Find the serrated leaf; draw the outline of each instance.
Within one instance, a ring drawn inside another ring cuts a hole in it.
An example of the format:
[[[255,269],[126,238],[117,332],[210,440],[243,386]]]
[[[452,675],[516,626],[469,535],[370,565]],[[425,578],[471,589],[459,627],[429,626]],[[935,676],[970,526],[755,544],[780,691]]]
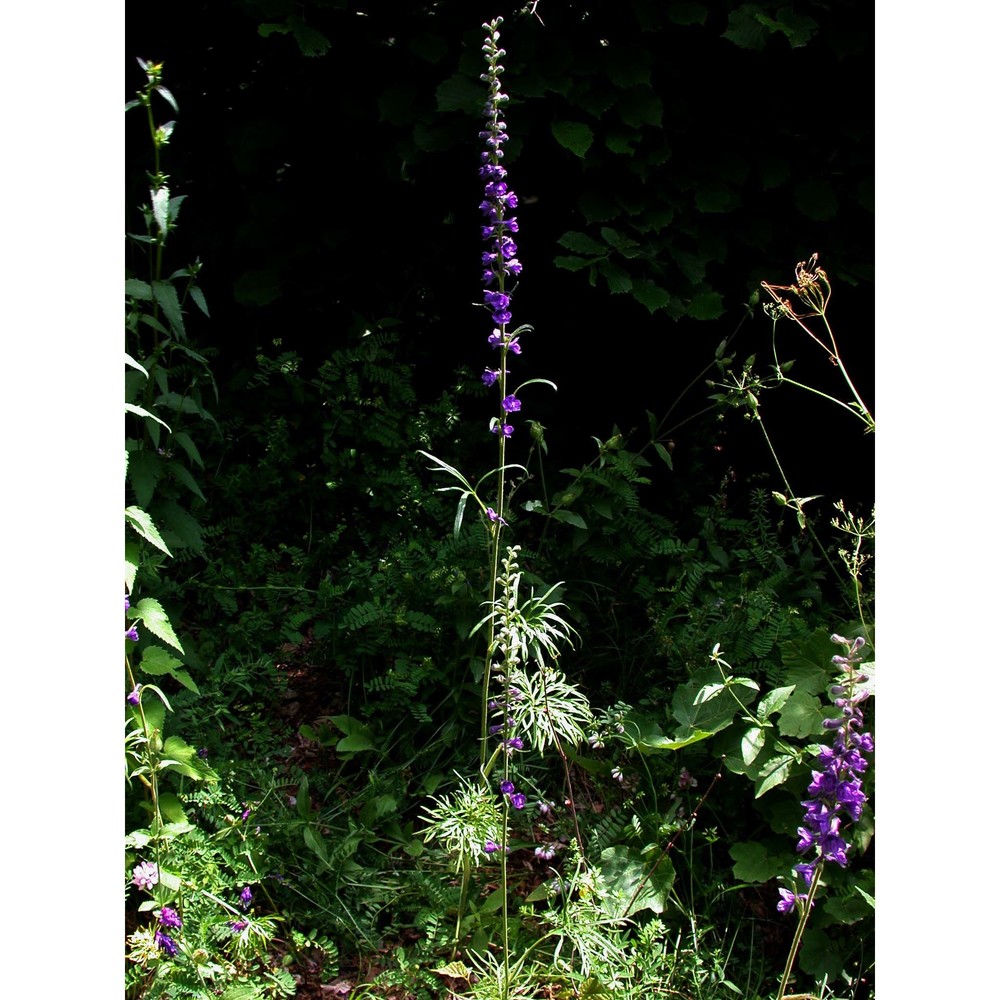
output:
[[[172,734],[164,742],[161,754],[161,769],[166,770],[173,770],[197,780],[218,781],[218,776],[208,764],[197,756],[197,751],[178,736]]]
[[[556,242],[575,253],[584,254],[602,258],[607,256],[608,250],[606,245],[582,232],[570,231],[562,235]]]
[[[593,133],[589,126],[584,123],[567,121],[553,122],[551,128],[552,134],[558,143],[581,158],[585,156],[593,142]]]
[[[597,266],[600,273],[605,279],[612,294],[618,294],[630,291],[632,286],[632,278],[623,267],[612,261],[600,261]]]
[[[126,589],[129,593],[133,590],[139,562],[139,547],[134,541],[126,541],[125,550],[125,583]]]
[[[183,668],[183,664],[160,647],[156,646],[148,646],[143,651],[141,660],[138,665],[141,670],[153,676],[169,675],[194,694],[201,694],[199,689],[187,670]]]
[[[325,55],[332,45],[329,39],[319,31],[312,27],[298,14],[294,14],[288,17],[288,25],[303,55],[307,57],[316,57]]]
[[[137,279],[132,278],[125,281],[125,294],[133,298],[145,301],[152,301],[153,297],[153,292],[151,287],[147,282]]]
[[[631,294],[638,302],[646,307],[651,314],[660,309],[667,307],[671,300],[670,294],[664,289],[656,285],[653,281],[646,279],[633,281]]]
[[[175,461],[171,462],[167,465],[167,470],[170,475],[202,500],[206,499],[199,486],[191,473],[186,467]]]
[[[649,86],[642,85],[630,89],[624,92],[621,99],[616,106],[617,113],[624,123],[635,128],[645,125],[660,127],[662,123],[663,106],[661,101]]]
[[[169,823],[176,824],[187,824],[188,820],[180,800],[174,793],[161,791],[158,797],[158,805],[163,816]]]
[[[131,506],[125,510],[126,521],[144,538],[172,558],[172,554],[166,545],[148,514],[137,506]]]
[[[143,373],[148,380],[148,372],[145,367],[135,360],[127,352],[125,355],[125,363]]]
[[[163,280],[153,282],[153,294],[168,321],[173,332],[180,339],[186,339],[182,311],[176,289],[172,283]]]
[[[190,296],[197,306],[206,317],[209,317],[209,312],[204,295],[200,288],[192,285],[189,289]]]
[[[151,633],[183,654],[184,650],[176,636],[165,611],[155,598],[148,597],[142,599],[126,613],[129,618],[140,620]]]
[[[562,269],[573,271],[578,271],[591,266],[593,263],[593,258],[589,259],[577,257],[572,257],[557,255],[553,260],[554,265]]]
[[[181,447],[192,461],[200,468],[204,468],[204,464],[199,451],[190,436],[185,432],[178,432],[172,436],[172,441]]]

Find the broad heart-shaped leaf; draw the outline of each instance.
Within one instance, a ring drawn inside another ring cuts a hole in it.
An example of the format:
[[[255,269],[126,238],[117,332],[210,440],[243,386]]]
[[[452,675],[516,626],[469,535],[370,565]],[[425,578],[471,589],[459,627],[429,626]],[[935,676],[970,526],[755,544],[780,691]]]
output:
[[[817,736],[823,733],[822,722],[825,717],[822,710],[822,705],[818,697],[796,690],[789,698],[782,708],[778,721],[778,730],[781,735],[787,737],[802,737]]]
[[[376,749],[369,726],[347,715],[340,715],[333,717],[328,717],[328,721],[342,731],[346,736],[337,743],[337,749],[343,752],[353,752]]]
[[[747,882],[766,882],[780,875],[785,874],[789,866],[787,855],[771,855],[763,843],[754,841],[733,844],[729,851],[730,857],[734,860],[733,873],[737,880]]]
[[[826,978],[833,980],[839,976],[844,966],[844,956],[838,944],[821,929],[815,926],[807,926],[802,938],[802,943],[798,963],[802,970],[816,979]]]
[[[600,866],[608,895],[601,901],[602,908],[607,915],[616,919],[621,919],[646,909],[658,914],[663,912],[669,892],[675,879],[675,872],[670,858],[657,851],[652,852],[652,857],[646,857],[637,849],[621,845],[607,848],[601,854]]]
[[[483,104],[484,89],[481,82],[461,73],[457,73],[440,83],[436,92],[437,110],[441,112],[463,111],[476,115],[480,114]]]
[[[589,126],[581,122],[559,121],[552,124],[551,129],[553,135],[558,143],[581,158],[585,156],[593,142],[593,133]]]
[[[650,279],[633,280],[631,294],[638,302],[646,307],[651,314],[662,308],[667,307],[671,300],[670,294],[664,289],[658,286]]]
[[[126,614],[129,619],[138,619],[148,628],[150,632],[162,641],[175,648],[183,654],[184,650],[176,636],[165,611],[155,598],[147,597],[139,601],[137,605],[130,608]]]
[[[144,538],[169,556],[173,556],[149,516],[138,507],[132,506],[125,510],[126,521]]]

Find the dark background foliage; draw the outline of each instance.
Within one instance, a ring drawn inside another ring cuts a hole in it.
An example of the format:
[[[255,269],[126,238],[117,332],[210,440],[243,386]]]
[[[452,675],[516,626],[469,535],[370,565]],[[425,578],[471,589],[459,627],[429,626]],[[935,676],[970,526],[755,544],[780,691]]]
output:
[[[204,260],[202,282],[213,312],[214,369],[229,403],[235,403],[256,355],[279,344],[314,365],[367,324],[390,317],[400,333],[399,363],[412,365],[421,398],[442,389],[456,364],[485,364],[485,318],[478,306],[478,131],[481,20],[504,13],[511,181],[522,198],[520,248],[526,271],[515,299],[515,322],[531,322],[530,373],[554,379],[561,392],[531,399],[532,416],[553,429],[550,442],[565,465],[580,460],[593,436],[644,423],[643,410],[661,412],[738,323],[761,278],[786,284],[794,264],[817,250],[835,285],[832,320],[861,394],[872,403],[873,208],[872,11],[864,3],[748,4],[609,2],[538,4],[536,17],[514,6],[479,9],[465,1],[416,4],[236,0],[182,5],[168,18],[143,8],[129,9],[127,54],[163,60],[181,109],[169,165],[174,190],[189,195],[175,252]],[[790,393],[769,402],[793,468],[805,472],[802,493],[844,492],[845,462],[867,470],[869,454],[836,450],[838,414]],[[826,359],[788,331],[784,346],[803,380],[834,386]],[[734,344],[737,355],[767,352],[771,326],[759,311]],[[736,426],[726,459],[742,474],[761,463]],[[145,146],[129,132],[131,205],[140,203]],[[139,67],[129,61],[126,90],[130,97],[141,82]],[[816,424],[832,430],[824,444],[813,439]],[[694,444],[690,435],[680,441],[679,463]]]

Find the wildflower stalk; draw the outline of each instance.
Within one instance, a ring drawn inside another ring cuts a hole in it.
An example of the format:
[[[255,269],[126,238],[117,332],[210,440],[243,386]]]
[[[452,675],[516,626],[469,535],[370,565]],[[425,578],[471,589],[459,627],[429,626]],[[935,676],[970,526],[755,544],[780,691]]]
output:
[[[822,858],[816,865],[811,883],[804,901],[801,905],[800,918],[789,951],[776,1000],[784,1000],[791,976],[794,964],[811,911],[823,868]]]

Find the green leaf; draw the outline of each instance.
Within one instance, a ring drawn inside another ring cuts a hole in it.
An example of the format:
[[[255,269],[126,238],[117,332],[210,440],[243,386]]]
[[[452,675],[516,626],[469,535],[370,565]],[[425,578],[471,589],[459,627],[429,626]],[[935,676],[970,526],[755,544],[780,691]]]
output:
[[[469,968],[459,961],[453,961],[447,965],[430,970],[436,974],[452,978],[469,979],[474,970]]]
[[[218,776],[207,763],[197,756],[197,751],[178,736],[172,734],[164,742],[162,750],[160,767],[164,770],[172,770],[197,780],[218,781]]]
[[[690,681],[676,690],[672,702],[673,716],[682,727],[682,731],[677,734],[677,738],[684,738],[688,731],[718,732],[730,725],[736,713],[752,701],[755,693],[751,682],[737,679],[731,680],[730,687],[723,687],[719,681],[719,670],[713,666],[707,666],[696,672]]]
[[[658,128],[662,125],[663,104],[650,87],[644,85],[631,88],[624,92],[621,99],[616,106],[617,113],[624,123],[634,128],[638,128],[643,125],[648,125]]]
[[[706,213],[724,213],[729,212],[739,204],[739,195],[730,186],[720,181],[703,180],[699,182],[695,198],[695,204],[699,212]]]
[[[125,280],[125,294],[133,298],[145,301],[152,301],[153,297],[153,292],[151,287],[147,282],[134,278]]]
[[[200,694],[198,687],[186,669],[184,669],[181,661],[172,656],[159,646],[148,646],[143,651],[139,667],[144,672],[154,676],[167,674],[171,676],[186,688],[196,694]]]
[[[190,471],[183,465],[176,461],[172,461],[167,464],[167,470],[171,477],[178,481],[203,501],[206,499],[196,481]]]
[[[145,539],[169,556],[173,556],[170,552],[148,514],[135,505],[125,509],[126,522]],[[128,560],[128,546],[126,546],[126,554]]]
[[[154,451],[150,449],[139,449],[130,454],[127,475],[135,493],[138,507],[144,508],[148,507],[153,497],[157,483],[162,472],[163,464],[162,458]]]
[[[656,285],[653,281],[646,279],[633,281],[631,292],[632,296],[652,314],[658,310],[668,306],[671,300],[670,294],[664,289]]]
[[[756,793],[754,798],[759,798],[771,789],[785,782],[791,774],[791,767],[795,762],[795,758],[787,754],[779,754],[766,762],[761,768],[759,776],[755,782]]]
[[[730,12],[727,29],[721,36],[742,48],[757,51],[762,50],[771,34],[758,20],[758,15],[762,12],[760,7],[752,4],[745,4]]]
[[[766,736],[764,730],[758,727],[751,727],[743,736],[741,742],[741,753],[742,759],[745,765],[749,766],[756,758],[765,744]]]
[[[158,802],[160,810],[165,820],[170,823],[177,824],[186,824],[189,822],[179,798],[173,793],[160,791],[158,798]]]
[[[459,536],[469,495],[470,493],[463,491],[458,502],[453,529],[453,536],[458,539]]]
[[[791,685],[774,689],[762,697],[757,707],[757,715],[762,721],[784,706],[795,689],[795,685]]]
[[[556,242],[575,253],[583,254],[603,258],[608,255],[608,249],[606,245],[581,232],[571,231],[562,235]]]
[[[209,318],[209,312],[205,298],[203,293],[199,287],[192,285],[189,289],[190,296],[202,313]]]
[[[562,509],[551,511],[551,517],[556,520],[586,530],[587,526],[583,518],[579,515],[573,512]]]
[[[148,378],[148,372],[145,367],[144,367],[127,353],[125,355],[125,360],[126,364],[140,371]]]
[[[740,881],[762,883],[784,874],[788,866],[787,856],[783,855],[771,855],[763,844],[758,842],[742,842],[731,845],[729,853],[734,862],[733,871],[734,878]]]
[[[612,261],[603,261],[598,264],[598,270],[605,279],[612,294],[618,294],[630,291],[632,286],[632,279],[626,270],[620,265]]]
[[[658,853],[659,861],[655,868],[637,849],[620,845],[607,848],[601,852],[600,866],[607,891],[606,897],[600,901],[605,914],[615,919],[621,919],[646,909],[658,914],[664,911],[669,893],[675,878],[674,868],[669,858]]]
[[[724,312],[722,297],[718,292],[702,292],[692,297],[688,310],[688,314],[691,318],[701,320],[710,320],[719,318]]]
[[[174,334],[180,339],[186,339],[182,311],[176,289],[170,281],[153,281],[153,294],[167,319]]]
[[[151,633],[183,654],[184,650],[176,636],[165,611],[155,598],[148,597],[141,600],[126,612],[128,619],[139,619]]]
[[[626,258],[635,258],[643,253],[641,246],[637,241],[627,236],[610,227],[605,226],[600,229],[602,238]]]
[[[179,108],[177,102],[172,93],[172,92],[162,85],[158,85],[154,87],[155,92],[159,93],[167,102],[171,106],[175,113],[179,113]]]
[[[481,111],[484,100],[484,88],[481,82],[461,73],[457,73],[440,83],[436,91],[437,110],[441,112],[461,111],[478,116]]]
[[[200,468],[204,468],[204,464],[199,451],[190,436],[185,432],[178,432],[172,436],[172,441],[181,447],[192,461]]]
[[[811,178],[799,182],[794,189],[794,197],[797,208],[810,220],[819,221],[829,221],[836,216],[838,209],[838,203],[836,195],[830,183],[822,178]]]
[[[133,590],[139,562],[139,546],[133,541],[126,541],[125,548],[125,583],[126,589],[129,593]]]
[[[820,698],[797,689],[787,700],[780,713],[777,726],[780,734],[785,737],[806,738],[823,734],[822,723],[825,717],[823,713]]]
[[[653,442],[654,448],[659,456],[671,471],[673,470],[672,457],[671,455],[664,445],[658,442]]]
[[[319,31],[312,27],[298,14],[293,14],[287,18],[288,25],[303,55],[307,57],[316,57],[325,55],[332,45],[329,39]]]
[[[154,414],[140,406],[126,402],[124,405],[126,411],[145,419],[150,419],[162,426],[170,433],[171,427],[164,421]]]
[[[558,143],[581,158],[585,156],[593,141],[593,133],[589,126],[581,122],[562,121],[553,123],[551,127],[552,134]]]
[[[808,926],[803,935],[798,964],[804,972],[818,980],[823,978],[834,980],[839,976],[844,967],[844,957],[839,945],[820,928],[813,926]]]

